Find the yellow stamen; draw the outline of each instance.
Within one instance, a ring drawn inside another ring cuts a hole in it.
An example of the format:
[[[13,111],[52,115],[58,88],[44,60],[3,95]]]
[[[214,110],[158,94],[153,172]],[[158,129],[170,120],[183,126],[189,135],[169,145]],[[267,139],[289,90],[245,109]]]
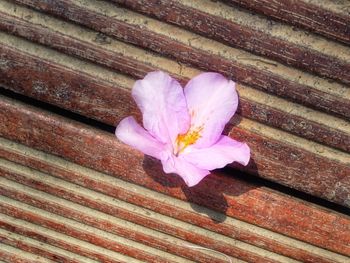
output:
[[[201,139],[201,134],[200,134],[203,129],[203,127],[197,127],[199,128],[191,129],[185,134],[180,134],[178,135],[176,140],[177,146],[176,152],[175,154],[177,155],[183,151],[184,149],[190,145],[193,145],[200,137]]]

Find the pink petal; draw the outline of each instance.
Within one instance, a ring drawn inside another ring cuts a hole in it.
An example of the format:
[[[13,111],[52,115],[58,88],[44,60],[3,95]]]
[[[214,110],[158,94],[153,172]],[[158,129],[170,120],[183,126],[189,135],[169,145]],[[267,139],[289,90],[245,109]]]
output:
[[[210,147],[198,149],[193,147],[189,148],[188,151],[182,154],[183,158],[197,167],[204,169],[211,170],[224,167],[228,164],[233,162],[237,162],[243,165],[247,165],[249,161],[250,157],[250,149],[248,145],[234,140],[227,136],[221,136],[217,143]]]
[[[235,83],[227,79],[220,74],[208,72],[210,73],[203,73],[190,80],[185,89],[185,95],[189,111],[191,115],[191,128],[198,128],[202,127],[201,133],[201,137],[195,144],[197,148],[209,147],[217,141],[221,135],[224,127],[236,111],[238,104],[238,96],[235,89]]]
[[[163,152],[165,149],[165,145],[159,142],[154,138],[144,129],[139,125],[133,117],[127,117],[120,122],[116,129],[115,134],[119,140],[139,150],[145,154],[149,155],[158,159],[162,159]]]
[[[190,117],[188,111],[187,106],[182,87],[178,82],[165,73],[160,71],[156,71],[147,74],[144,79],[136,81],[132,91],[132,95],[143,114],[143,124],[146,130],[158,140],[164,143],[173,143],[179,133],[184,133],[188,130],[190,122]]]
[[[179,175],[185,181],[186,185],[190,187],[194,186],[199,183],[202,179],[210,173],[208,170],[199,168],[195,166],[188,162],[180,156],[178,157],[177,157],[173,155],[166,160],[162,160],[163,168],[164,172],[167,173],[175,173]]]

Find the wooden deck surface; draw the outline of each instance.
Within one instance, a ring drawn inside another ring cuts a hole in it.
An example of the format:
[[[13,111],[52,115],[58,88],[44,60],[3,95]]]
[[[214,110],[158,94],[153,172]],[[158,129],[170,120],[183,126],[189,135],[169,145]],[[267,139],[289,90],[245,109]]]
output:
[[[350,262],[350,47],[350,5],[345,1],[284,0],[274,1],[257,0],[193,1],[172,0],[128,1],[63,0],[49,1],[20,0],[0,1],[0,261],[13,262],[229,262],[227,256],[235,262]],[[129,93],[134,81],[149,72],[158,69],[168,72],[183,84],[202,71],[217,71],[238,82],[240,101],[238,113],[225,129],[231,137],[249,143],[253,158],[247,167],[237,166],[214,172],[196,187],[187,188],[178,177],[164,174],[159,162],[136,151],[118,141],[112,133],[113,127],[126,116],[133,115],[140,121],[141,116]],[[285,186],[275,187],[269,181]]]

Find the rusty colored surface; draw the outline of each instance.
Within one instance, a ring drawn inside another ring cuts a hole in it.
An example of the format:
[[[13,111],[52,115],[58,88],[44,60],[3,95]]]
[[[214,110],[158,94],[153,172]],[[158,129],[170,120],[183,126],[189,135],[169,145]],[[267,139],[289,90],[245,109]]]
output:
[[[218,5],[198,1],[189,5],[183,3],[187,2],[169,0],[165,1],[150,0],[112,0],[112,2],[124,5],[129,8],[155,17],[163,21],[169,22],[224,43],[232,46],[241,48],[254,53],[268,57],[286,64],[330,78],[350,84],[350,66],[349,61],[333,57],[320,49],[315,51],[311,43],[303,47],[285,39],[279,38],[270,33],[273,29],[274,25],[273,21],[269,20],[270,24],[266,29],[258,30],[249,24],[243,25],[225,18],[225,13],[221,12],[219,17],[209,13],[210,8]],[[208,5],[207,10],[196,8],[201,5]],[[66,9],[69,5],[63,2],[60,7]],[[220,6],[220,10],[230,9],[228,7]],[[28,4],[29,0],[19,1]],[[293,5],[299,6],[294,0]],[[56,11],[58,8],[53,7]],[[68,19],[72,19],[71,15]],[[252,24],[257,22],[252,21]]]
[[[2,244],[0,248],[0,258],[5,261],[3,262],[10,263],[26,263],[30,262],[43,263],[51,263],[53,262],[49,260],[39,256],[26,252],[22,250],[13,248],[12,246],[7,246],[9,245]]]
[[[46,251],[43,249],[34,245],[29,245],[22,241],[13,237],[13,233],[16,233],[13,228],[9,228],[13,231],[7,233],[9,234],[5,236],[5,233],[1,233],[3,231],[0,231],[0,238],[2,244],[5,244],[10,246],[15,247],[23,251],[29,252],[29,253],[43,257],[53,261],[54,262],[64,262],[79,263],[79,261],[73,260],[71,258],[60,255],[57,253],[53,253],[49,251]],[[1,222],[0,223],[0,227],[6,229]],[[45,240],[42,241],[46,242]],[[20,255],[21,252],[18,254]]]
[[[234,178],[223,174],[213,174],[196,187],[187,189],[178,177],[164,175],[158,162],[147,158],[126,146],[121,144],[110,135],[90,128],[86,126],[51,115],[12,101],[1,99],[1,118],[7,124],[1,131],[1,135],[33,147],[62,156],[75,162],[112,175],[127,181],[185,200],[202,205],[230,216],[271,230],[289,236],[338,252],[349,255],[349,218],[311,206],[297,200],[257,186],[249,185]],[[151,209],[166,209],[164,205],[159,206],[148,204]],[[171,206],[169,209],[173,217],[178,212]],[[110,191],[110,195],[118,194],[118,191]],[[214,187],[216,192],[210,191]],[[133,195],[127,195],[130,199]],[[123,162],[127,159],[128,163]]]
[[[240,82],[251,86],[289,99],[305,105],[341,115],[349,119],[349,99],[346,95],[346,91],[341,88],[340,93],[345,92],[345,96],[338,95],[336,96],[329,92],[316,88],[321,79],[310,80],[310,85],[301,84],[298,79],[302,77],[295,72],[292,80],[284,77],[289,75],[288,69],[282,69],[280,73],[276,74],[273,69],[278,65],[272,60],[266,62],[263,58],[255,57],[250,58],[249,54],[240,54],[238,57],[229,59],[224,56],[210,52],[204,48],[194,47],[186,39],[185,43],[176,38],[176,33],[172,37],[170,32],[161,32],[163,23],[153,24],[148,18],[137,16],[134,19],[134,13],[125,10],[130,17],[130,21],[127,19],[118,18],[118,14],[112,17],[104,14],[104,9],[95,12],[70,2],[57,6],[51,3],[42,3],[34,6],[39,10],[54,14],[86,26],[110,36],[125,41],[170,57],[187,64],[191,64],[207,71],[217,71]],[[245,64],[245,60],[256,62],[264,66],[259,68]],[[191,35],[192,43],[200,36]],[[114,8],[114,11],[122,13],[124,9],[118,9]],[[172,28],[171,31],[177,30]]]
[[[231,244],[226,244],[222,240],[222,244],[214,244],[219,241],[206,237],[190,233],[186,233],[184,244],[172,244],[170,240],[154,239],[154,237],[138,233],[129,229],[123,229],[123,227],[106,220],[100,220],[91,216],[87,216],[82,212],[74,211],[66,207],[61,207],[55,203],[51,203],[45,200],[38,200],[29,195],[15,192],[0,187],[0,192],[5,196],[13,198],[22,202],[27,203],[59,215],[76,220],[85,224],[128,238],[158,249],[166,251],[175,255],[193,260],[195,262],[218,262],[223,263],[228,261],[201,254],[197,251],[187,247],[189,241],[202,246],[207,247],[228,255],[248,261],[259,262],[277,262],[266,257],[262,257],[237,248]],[[5,204],[0,204],[0,211],[8,215],[28,221],[37,223],[43,226],[61,233],[65,233],[83,240],[108,249],[114,250],[115,245],[112,241],[98,237],[98,234],[86,233],[79,232],[69,227],[56,223],[44,218],[39,215],[11,207]],[[135,251],[130,256],[149,262],[170,262],[168,259],[143,257]],[[119,215],[112,210],[107,210],[104,204],[99,204],[99,210],[104,210],[119,217]],[[85,207],[94,206],[93,202],[82,199]],[[124,250],[125,246],[118,251],[130,255],[130,249]],[[49,192],[53,192],[53,190],[43,184],[41,188]],[[63,196],[71,200],[72,193],[67,194],[62,190]],[[31,184],[35,184],[38,189],[38,181]],[[29,184],[24,181],[17,181],[25,184]],[[191,236],[195,236],[195,239],[191,239]],[[103,260],[101,257],[95,259]],[[75,197],[76,201],[80,197]],[[4,175],[3,170],[0,174]],[[155,231],[159,231],[158,227]],[[178,232],[181,232],[181,228]],[[176,260],[171,262],[177,262]]]
[[[278,0],[280,1],[260,0],[224,0],[224,2],[234,4],[251,10],[257,13],[300,27],[304,28],[322,35],[345,43],[350,45],[350,16],[344,13],[349,9],[344,0],[343,6],[341,2],[339,2],[340,8],[343,8],[344,14],[336,12],[326,8],[335,1],[322,1],[326,6],[324,7],[316,5],[310,1]]]
[[[168,71],[171,67],[166,68],[135,59],[127,56],[122,47],[118,50],[109,50],[95,43],[88,43],[75,37],[73,39],[69,34],[64,35],[32,23],[27,23],[4,14],[1,19],[0,28],[17,35],[23,36],[33,41],[53,47],[67,54],[81,57],[110,68],[131,75],[136,78],[143,77],[147,72],[158,69]],[[244,87],[242,87],[241,100],[241,105],[240,112],[242,116],[257,120],[268,125],[280,128],[306,138],[346,151],[350,151],[350,134],[334,129],[337,126],[327,127],[324,122],[316,123],[305,116],[301,117],[291,114],[293,108],[283,110],[274,108],[254,101],[254,96],[262,96],[258,93],[249,96],[244,94]],[[32,81],[38,82],[39,80],[43,82],[53,83],[53,88],[47,91],[50,95],[52,90],[57,89],[57,92],[66,94],[66,97],[72,97],[69,101],[58,99],[52,101],[49,98],[45,99],[45,91],[34,93],[33,84],[28,83],[28,79],[20,72],[43,67],[43,58],[37,57],[29,57],[33,61],[30,65],[24,55],[20,53],[15,55],[16,51],[4,47],[2,58],[5,66],[2,67],[3,85],[13,90],[60,106],[66,108],[72,108],[71,105],[62,105],[62,103],[71,103],[75,97],[69,95],[71,89],[78,86],[72,82],[72,87],[66,87],[67,91],[58,91],[59,87],[65,87],[61,84],[65,79],[61,79],[57,73],[48,72],[50,68],[54,68],[48,60],[46,67],[49,69],[46,72],[39,71],[40,75],[33,72],[29,75],[35,76]],[[183,83],[187,83],[189,76],[181,75],[170,72]],[[343,108],[339,97],[336,102],[328,101],[341,106],[331,108],[336,109]],[[118,104],[123,101],[118,97],[109,107],[112,108],[114,104]],[[56,78],[61,82],[54,84],[54,80],[48,81],[48,78]],[[300,108],[294,108],[293,112],[299,112]],[[26,91],[22,88],[24,85],[27,87]],[[44,74],[48,75],[49,77],[42,76]],[[100,86],[98,83],[92,85]],[[344,107],[349,108],[350,104]],[[80,52],[80,50],[85,50],[85,52]],[[106,95],[104,100],[108,99]]]
[[[105,121],[113,126],[121,120],[118,116],[124,117],[131,112],[136,114],[137,110],[126,107],[132,99],[129,93],[124,90],[130,87],[124,87],[117,82],[109,83],[102,78],[98,80],[91,76],[86,76],[81,72],[74,72],[63,65],[44,59],[39,56],[34,56],[3,45],[0,48],[2,52],[1,58],[4,64],[1,68],[1,84],[7,88],[19,93],[92,117]],[[300,117],[291,111],[297,112],[301,109],[293,106],[283,110],[270,105],[259,104],[244,93],[246,88],[238,86],[238,90],[241,91],[241,102],[238,112],[241,116],[256,120],[265,124],[286,130],[300,136],[349,152],[350,148],[350,134],[343,130],[337,130],[333,122],[331,127],[324,122],[316,122],[306,116]],[[157,68],[131,59],[114,57],[119,70],[137,77],[143,77],[147,72],[159,69],[167,70],[163,68]],[[90,58],[94,57],[94,61],[105,63],[107,56],[99,53],[96,57],[89,53]],[[185,84],[188,80],[188,76],[172,75]],[[116,113],[115,105],[124,105],[124,112],[122,106]],[[134,81],[130,78],[130,85]],[[66,46],[72,46],[65,42]],[[47,69],[42,72],[42,68]],[[97,109],[104,109],[103,111]]]
[[[3,202],[0,206],[1,213],[30,222],[34,222],[40,226],[55,230],[59,233],[65,234],[80,240],[86,241],[102,248],[121,253],[141,261],[152,262],[176,262],[171,260],[147,253],[147,251],[142,251],[141,249],[133,248],[125,244],[104,238],[95,233],[80,231],[69,226],[52,221],[40,215],[19,209]],[[31,233],[20,227],[16,227],[11,229],[11,225],[7,224],[0,220],[0,226],[4,229],[13,230],[11,231],[31,238],[36,237],[34,238],[42,242],[66,249],[76,254],[89,257],[95,260],[111,262],[115,263],[120,261],[113,260],[113,255],[108,260],[108,256],[102,254],[92,253],[78,247],[73,247],[69,244],[65,244],[52,238],[46,238],[33,232]],[[60,260],[57,254],[51,253],[48,251],[40,250],[33,247],[23,248],[19,243],[16,247],[34,254],[37,254],[46,258]],[[26,195],[22,193],[11,193],[15,195],[14,199],[25,201],[19,197]],[[1,189],[1,193],[5,196],[11,195],[9,191]],[[10,245],[10,240],[3,242]],[[37,204],[37,206],[41,207],[41,201]],[[203,257],[198,257],[198,259],[203,259]],[[202,261],[206,263],[210,261]],[[134,234],[129,232],[129,235]]]
[[[0,95],[0,261],[17,262],[227,262],[226,254],[236,262],[310,262],[317,263],[350,262],[350,218],[346,216],[244,180],[241,170],[350,208],[350,74],[350,48],[343,44],[349,42],[349,19],[344,2],[305,0],[258,1],[234,0],[217,1],[201,0],[166,0],[162,1],[126,0],[95,1],[91,0],[34,1],[30,0],[0,0],[0,90],[11,97],[18,98],[5,88],[81,115],[74,115],[62,110],[66,116],[82,120],[86,117],[100,121],[100,126],[115,125],[124,117],[134,115],[140,122],[141,116],[129,93],[135,80],[154,70],[164,70],[184,84],[202,70],[219,72],[238,82],[237,88],[240,98],[238,113],[227,126],[225,132],[235,139],[248,142],[252,152],[252,159],[247,167],[231,165],[234,169],[213,172],[196,187],[187,188],[178,176],[164,174],[160,163],[121,143],[111,134]]]
[[[2,84],[16,91],[57,105],[104,122],[113,125],[117,123],[123,118],[131,114],[141,118],[127,90],[118,85],[113,87],[111,84],[84,74],[65,69],[61,66],[57,65],[8,49],[2,49],[7,51],[2,53],[2,57],[8,66],[3,71]],[[349,173],[349,165],[347,161],[338,162],[333,153],[329,153],[333,159],[328,159],[316,153],[309,152],[312,148],[301,149],[286,142],[283,134],[278,138],[259,129],[259,125],[248,121],[235,119],[227,129],[234,138],[247,142],[252,149],[253,161],[248,168],[239,167],[244,170],[298,189],[333,201],[348,206],[349,194],[349,177],[345,176]],[[289,119],[282,115],[280,119]],[[344,161],[349,157],[345,154]],[[247,106],[243,103],[243,110]],[[279,116],[275,114],[273,120]],[[291,169],[284,169],[287,165]],[[63,99],[70,98],[70,100]]]
[[[299,260],[311,262],[331,262],[322,257],[291,246],[249,231],[241,229],[237,226],[222,222],[218,224],[206,217],[184,209],[178,208],[174,214],[174,206],[168,206],[163,202],[159,202],[143,195],[131,192],[122,187],[113,186],[100,180],[97,180],[84,174],[68,170],[30,155],[3,148],[0,151],[1,157],[30,167],[82,186],[86,189],[96,190],[127,202],[153,210],[169,216],[224,235],[282,255],[291,257]],[[16,178],[16,181],[23,183],[32,187],[66,199],[80,204],[138,224],[157,231],[161,231],[202,246],[209,246],[225,253],[232,251],[232,247],[228,248],[219,243],[219,244],[207,237],[186,231],[176,226],[172,226],[163,221],[158,220],[154,217],[150,218],[121,208],[111,206],[92,199],[83,195],[74,194],[61,187],[56,187],[52,185],[26,178],[22,175],[18,174],[11,174],[4,168],[0,168],[2,176],[9,178]],[[86,224],[117,233],[121,231],[119,227],[107,220],[100,220],[86,215],[82,216],[81,212],[73,211],[69,209],[38,199],[32,196],[28,196],[16,194],[5,188],[0,187],[2,194],[9,197],[18,195],[21,201],[45,208],[56,213],[61,214],[76,220],[83,220]],[[173,245],[165,243],[160,246],[169,247],[172,252],[177,252],[184,256],[191,255],[189,249],[181,247],[174,250]],[[259,259],[250,255],[250,259],[255,261]],[[242,251],[237,255],[242,257]],[[158,242],[152,239],[152,243]],[[205,262],[202,257],[201,262]]]

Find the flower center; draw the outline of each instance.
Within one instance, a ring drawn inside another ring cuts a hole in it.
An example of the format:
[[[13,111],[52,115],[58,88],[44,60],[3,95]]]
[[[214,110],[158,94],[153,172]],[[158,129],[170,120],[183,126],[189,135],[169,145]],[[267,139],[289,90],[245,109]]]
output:
[[[203,127],[197,127],[199,128],[191,129],[185,134],[180,134],[177,136],[176,143],[175,152],[174,152],[176,156],[185,150],[185,148],[189,146],[189,145],[193,145],[200,137],[201,139],[201,132],[203,129]]]

